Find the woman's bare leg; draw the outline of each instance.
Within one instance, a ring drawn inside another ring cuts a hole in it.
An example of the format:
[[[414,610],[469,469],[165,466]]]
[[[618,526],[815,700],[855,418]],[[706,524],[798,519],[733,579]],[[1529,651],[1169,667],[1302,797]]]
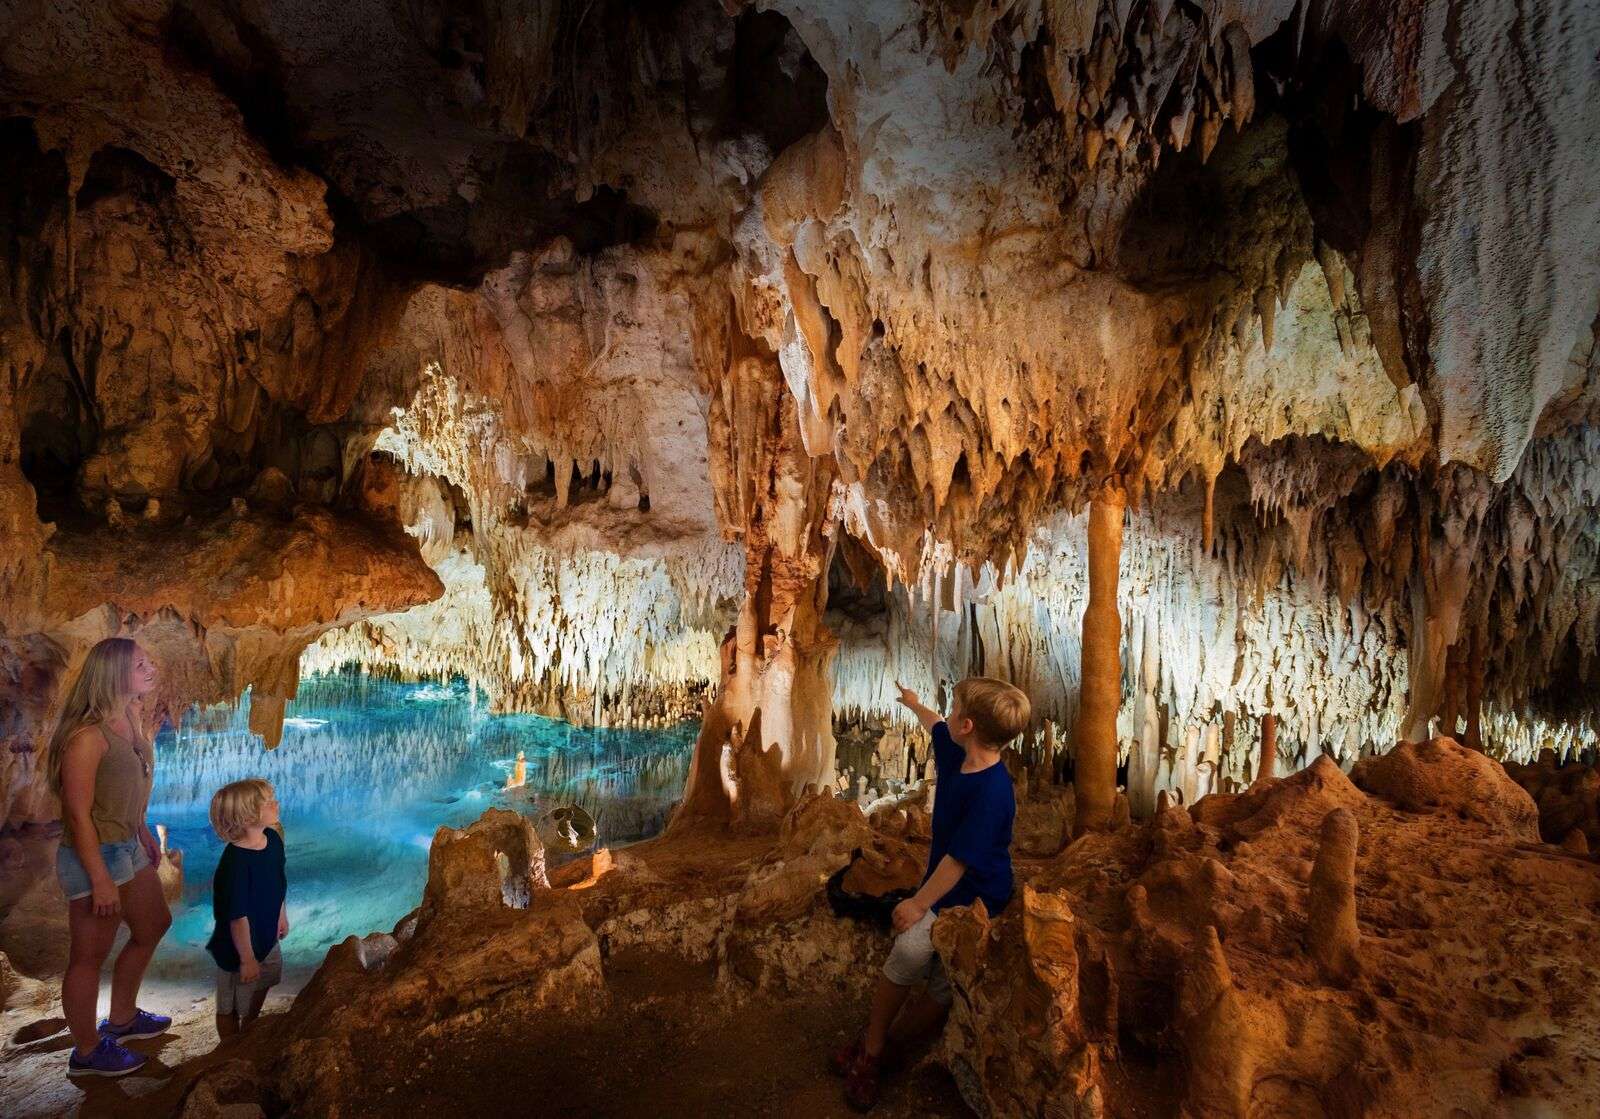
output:
[[[138,991],[145,971],[161,939],[171,925],[171,914],[161,890],[156,870],[152,867],[146,867],[120,888],[123,917],[130,929],[130,937],[114,963],[109,1020],[119,1026],[130,1020],[136,1012]]]
[[[85,1056],[98,1045],[97,1009],[101,970],[112,947],[121,918],[117,916],[100,917],[94,914],[92,896],[69,901],[69,962],[62,982],[62,1007],[80,1056]]]

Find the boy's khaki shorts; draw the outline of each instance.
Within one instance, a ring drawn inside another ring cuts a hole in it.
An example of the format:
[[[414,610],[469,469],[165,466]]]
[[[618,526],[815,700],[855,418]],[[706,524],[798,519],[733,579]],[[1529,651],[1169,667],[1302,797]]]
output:
[[[896,985],[908,987],[925,982],[928,995],[942,1006],[949,1006],[952,1000],[952,992],[948,978],[931,941],[931,929],[936,915],[930,910],[918,922],[896,937],[893,947],[883,969],[883,975]]]
[[[217,971],[216,981],[217,1015],[225,1017],[248,1011],[252,994],[270,989],[282,980],[282,960],[280,946],[276,944],[260,963],[260,978],[254,983],[241,983],[239,972]]]

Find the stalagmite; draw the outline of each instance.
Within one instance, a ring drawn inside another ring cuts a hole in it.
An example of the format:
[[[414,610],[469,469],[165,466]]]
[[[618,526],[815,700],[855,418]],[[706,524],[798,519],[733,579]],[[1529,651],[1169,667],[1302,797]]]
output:
[[[1307,934],[1308,947],[1325,977],[1340,983],[1347,983],[1360,968],[1360,937],[1356,915],[1355,885],[1358,827],[1355,817],[1347,809],[1339,808],[1329,813],[1321,827],[1319,848],[1312,872],[1309,890]]]
[[[825,780],[834,768],[831,665],[837,643],[820,617],[826,604],[831,525],[826,516],[831,472],[804,451],[796,409],[775,362],[752,358],[738,361],[735,406],[763,411],[776,437],[727,448],[757,488],[741,497],[752,502],[747,533],[745,594],[734,626],[722,643],[720,688],[706,705],[684,796],[672,823],[674,830],[705,822],[747,830],[774,829],[782,805],[805,785]],[[746,767],[757,776],[758,797],[740,797],[738,786]]]
[[[1192,725],[1184,729],[1180,758],[1182,763],[1180,788],[1184,805],[1192,805],[1198,796],[1198,766],[1203,756],[1200,752],[1200,729]]]
[[[1115,799],[1118,744],[1116,726],[1121,690],[1120,650],[1121,626],[1117,598],[1118,574],[1123,532],[1124,498],[1121,491],[1107,486],[1098,493],[1090,505],[1088,536],[1089,594],[1082,621],[1083,680],[1077,736],[1075,779],[1076,812],[1074,834],[1109,828]]]
[[[1139,689],[1135,697],[1135,736],[1129,752],[1128,776],[1128,796],[1132,815],[1138,819],[1148,818],[1154,810],[1155,785],[1159,766],[1160,737],[1159,714],[1156,695],[1159,684],[1160,652],[1160,632],[1153,602],[1147,602],[1143,611],[1139,669]]]

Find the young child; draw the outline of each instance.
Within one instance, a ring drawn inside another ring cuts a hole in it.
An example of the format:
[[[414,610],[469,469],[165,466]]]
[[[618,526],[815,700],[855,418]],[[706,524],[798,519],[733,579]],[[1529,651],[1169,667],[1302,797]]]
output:
[[[858,1111],[869,1110],[877,1101],[880,1061],[889,1031],[916,984],[926,983],[927,993],[900,1016],[900,1034],[913,1038],[941,1024],[951,1002],[951,990],[930,938],[936,912],[982,900],[992,916],[1008,904],[1014,887],[1010,854],[1015,808],[1013,784],[1001,757],[1002,748],[1026,728],[1031,703],[1019,689],[994,678],[970,677],[957,684],[948,720],[922,704],[915,693],[901,685],[901,700],[931,733],[937,780],[929,860],[921,888],[893,910],[893,928],[898,935],[874,992],[869,1023],[863,1036],[833,1057],[834,1070],[846,1076],[845,1100]]]
[[[213,828],[228,844],[220,858],[213,885],[214,931],[206,947],[218,966],[216,1022],[219,1038],[225,1039],[248,1027],[259,1016],[269,989],[281,980],[282,964],[279,942],[287,933],[285,856],[277,801],[271,784],[257,777],[228,784],[214,794],[209,811]]]

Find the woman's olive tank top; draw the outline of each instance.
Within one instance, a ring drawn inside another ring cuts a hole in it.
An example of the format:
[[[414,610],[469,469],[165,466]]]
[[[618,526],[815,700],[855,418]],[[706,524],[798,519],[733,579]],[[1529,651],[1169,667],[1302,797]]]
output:
[[[134,836],[143,821],[152,785],[153,749],[149,743],[132,740],[103,723],[98,726],[108,745],[96,771],[91,815],[99,844],[122,842]],[[71,820],[64,815],[64,842],[70,845],[73,841]]]

